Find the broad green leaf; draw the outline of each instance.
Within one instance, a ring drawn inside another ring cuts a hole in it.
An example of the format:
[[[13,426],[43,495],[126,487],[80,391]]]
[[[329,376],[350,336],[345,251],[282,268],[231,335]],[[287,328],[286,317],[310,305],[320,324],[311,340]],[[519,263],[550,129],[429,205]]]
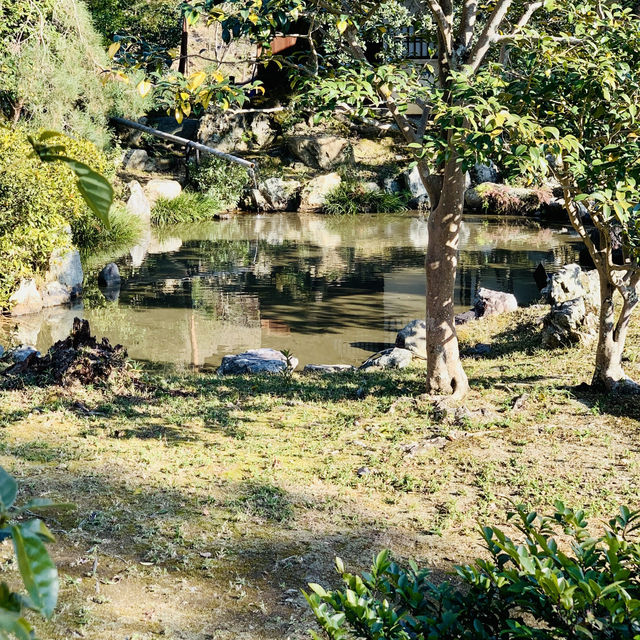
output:
[[[19,570],[26,589],[33,603],[44,616],[49,617],[53,614],[57,601],[59,587],[57,570],[40,538],[26,528],[14,525],[12,529],[12,536]]]
[[[16,497],[18,488],[15,480],[0,466],[0,508],[6,510],[12,506]]]
[[[33,629],[26,619],[22,617],[20,613],[10,611],[0,608],[0,638],[9,638],[7,634],[11,634],[20,640],[34,640]]]
[[[44,541],[53,542],[55,541],[55,537],[44,523],[39,519],[33,519],[21,525],[23,531],[27,531],[38,536],[38,537]]]

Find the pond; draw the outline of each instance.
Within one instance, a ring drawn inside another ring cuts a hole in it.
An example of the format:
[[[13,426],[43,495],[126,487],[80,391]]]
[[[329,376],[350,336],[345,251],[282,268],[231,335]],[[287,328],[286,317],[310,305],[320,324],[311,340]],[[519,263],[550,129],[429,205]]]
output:
[[[400,215],[362,215],[340,218],[303,214],[241,215],[211,223],[155,230],[145,241],[117,260],[124,280],[118,295],[108,302],[96,287],[96,271],[89,272],[84,300],[71,308],[53,308],[39,314],[13,319],[0,335],[0,344],[15,343],[33,344],[42,351],[68,334],[74,315],[89,319],[94,334],[125,345],[134,360],[185,366],[218,366],[223,355],[261,346],[289,350],[304,363],[360,363],[372,353],[394,341],[397,330],[413,319],[424,317],[425,293],[423,264],[427,222],[416,213]],[[545,228],[517,221],[466,218],[463,224],[455,302],[460,311],[469,309],[478,286],[514,293],[522,306],[540,298],[531,273],[540,261],[550,270],[576,259],[580,242],[564,228]]]

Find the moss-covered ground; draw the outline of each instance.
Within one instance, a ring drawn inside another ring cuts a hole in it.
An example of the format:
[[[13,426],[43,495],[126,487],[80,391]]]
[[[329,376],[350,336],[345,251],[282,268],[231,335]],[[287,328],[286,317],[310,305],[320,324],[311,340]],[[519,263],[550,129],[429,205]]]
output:
[[[59,567],[62,586],[58,611],[52,622],[36,622],[40,637],[50,639],[302,639],[312,623],[300,591],[308,582],[333,583],[333,559],[338,554],[352,567],[363,568],[375,552],[387,546],[400,558],[415,558],[443,577],[453,564],[483,553],[476,530],[478,520],[502,524],[510,501],[525,502],[538,509],[548,508],[557,497],[573,506],[584,505],[594,520],[607,516],[622,502],[639,508],[640,458],[640,401],[595,395],[577,385],[588,381],[594,355],[589,348],[550,352],[540,349],[540,307],[468,325],[460,334],[466,351],[480,342],[492,345],[489,355],[465,358],[473,390],[461,406],[435,405],[423,392],[424,372],[420,364],[403,371],[313,376],[221,378],[212,373],[169,374],[142,368],[139,385],[115,384],[111,389],[47,387],[0,391],[0,464],[19,478],[22,499],[38,495],[75,502],[78,509],[47,520],[59,539],[50,549]],[[640,322],[636,322],[629,342],[627,371],[640,380]],[[1,568],[14,580],[10,546],[0,546]]]

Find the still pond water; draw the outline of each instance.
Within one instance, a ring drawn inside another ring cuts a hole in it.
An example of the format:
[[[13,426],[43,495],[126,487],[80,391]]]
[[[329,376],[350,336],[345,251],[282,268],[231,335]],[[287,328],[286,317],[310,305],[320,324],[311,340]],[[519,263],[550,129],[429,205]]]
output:
[[[35,345],[42,351],[68,334],[74,315],[89,319],[94,334],[125,345],[133,360],[179,365],[218,366],[223,355],[261,346],[292,350],[301,363],[361,363],[368,355],[394,341],[396,331],[409,321],[424,316],[425,297],[423,264],[427,222],[418,215],[363,215],[344,218],[296,214],[261,215],[243,215],[203,225],[173,227],[157,232],[118,260],[123,279],[117,300],[107,303],[95,286],[96,272],[88,274],[85,300],[71,308],[50,309],[43,313],[14,320],[0,332],[0,344],[9,341]],[[514,293],[520,304],[528,304],[539,297],[531,272],[540,261],[550,268],[575,260],[579,246],[576,237],[563,228],[546,228],[503,220],[490,222],[469,218],[463,224],[455,299],[458,310],[469,309],[478,286]]]

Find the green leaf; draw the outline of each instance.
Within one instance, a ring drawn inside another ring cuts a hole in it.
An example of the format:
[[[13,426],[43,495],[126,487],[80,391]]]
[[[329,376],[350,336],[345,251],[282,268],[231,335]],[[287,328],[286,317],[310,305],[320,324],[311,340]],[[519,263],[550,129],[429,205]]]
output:
[[[7,511],[13,504],[17,495],[17,491],[18,489],[16,481],[0,466],[0,508]]]
[[[57,570],[39,536],[24,527],[13,525],[12,530],[13,542],[19,569],[26,589],[32,601],[39,611],[47,617],[51,616],[56,606],[59,587]]]
[[[43,498],[35,498],[27,503],[21,508],[39,513],[56,511],[57,512],[71,511],[75,509],[75,504],[71,503],[57,503],[49,499]]]
[[[21,526],[23,531],[27,531],[38,536],[42,541],[55,542],[55,537],[44,523],[39,519],[34,519],[22,524]]]
[[[34,640],[33,629],[26,619],[23,618],[20,613],[18,613],[0,608],[0,638],[8,638],[7,633],[12,634],[19,640]]]

